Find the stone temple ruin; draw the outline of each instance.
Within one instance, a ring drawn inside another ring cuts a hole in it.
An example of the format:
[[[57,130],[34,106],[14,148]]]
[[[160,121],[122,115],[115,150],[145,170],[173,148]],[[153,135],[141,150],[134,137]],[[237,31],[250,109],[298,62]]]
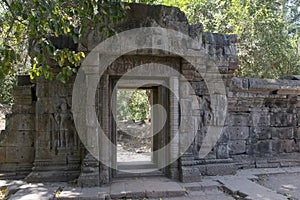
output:
[[[218,69],[226,88],[227,106],[227,114],[221,136],[208,154],[203,158],[199,157],[199,153],[210,126],[219,126],[219,120],[213,108],[217,106],[226,108],[226,105],[217,105],[221,97],[216,91],[213,95],[206,85],[217,81],[207,82],[190,62],[178,55],[158,50],[144,49],[130,52],[117,58],[104,73],[100,80],[96,94],[95,108],[105,135],[114,143],[116,142],[116,128],[110,109],[112,96],[112,89],[117,83],[119,78],[129,70],[142,65],[147,65],[151,70],[151,63],[158,63],[173,69],[183,75],[185,79],[180,78],[167,69],[154,77],[146,76],[138,80],[153,91],[153,99],[167,110],[168,116],[165,126],[153,138],[153,150],[157,150],[169,143],[175,132],[179,131],[178,145],[165,150],[162,154],[153,155],[153,164],[164,163],[168,157],[176,157],[182,150],[179,145],[185,142],[188,132],[196,134],[190,147],[173,163],[157,171],[145,173],[149,176],[159,174],[167,177],[185,182],[200,180],[202,176],[213,175],[233,174],[237,169],[273,167],[300,166],[300,85],[299,76],[291,76],[276,80],[248,78],[236,78],[233,74],[238,67],[238,62],[236,52],[237,36],[203,32],[202,25],[190,25],[185,16],[178,8],[162,6],[154,6],[139,4],[129,4],[131,8],[123,21],[115,26],[117,32],[143,27],[160,27],[178,31],[193,38],[200,45],[195,48],[202,52],[201,64],[205,70],[204,74],[210,70],[212,58]],[[111,168],[100,162],[91,154],[78,136],[74,121],[72,102],[72,98],[75,76],[66,85],[56,80],[51,81],[40,78],[31,81],[27,76],[20,76],[13,92],[15,102],[12,108],[12,113],[7,118],[6,129],[0,133],[0,171],[7,177],[15,177],[24,178],[29,181],[67,181],[78,179],[78,184],[84,186],[92,186],[110,183],[114,177],[123,176],[136,176],[136,173],[120,173],[115,159],[111,159]],[[81,37],[78,45],[73,44],[71,39],[67,37],[62,37],[56,40],[57,47],[83,50],[88,54],[98,44],[105,39],[97,30],[88,30]],[[116,154],[115,149],[102,149],[101,138],[98,138],[100,142],[97,149],[107,158],[114,158]],[[145,165],[136,166],[128,164],[127,170],[150,167]],[[162,86],[162,82],[166,83],[173,89],[173,93]],[[121,83],[121,87],[129,87],[126,83]],[[191,99],[191,90],[195,91]],[[197,106],[193,105],[196,98]]]

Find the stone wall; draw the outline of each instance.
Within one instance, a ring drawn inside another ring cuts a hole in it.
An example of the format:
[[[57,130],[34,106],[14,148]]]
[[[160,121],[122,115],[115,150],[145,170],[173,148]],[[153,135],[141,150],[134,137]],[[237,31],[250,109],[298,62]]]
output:
[[[37,181],[41,180],[53,181],[62,180],[60,181],[73,180],[79,176],[83,154],[83,148],[77,134],[71,111],[72,101],[72,92],[74,79],[71,79],[68,83],[64,84],[57,80],[36,79],[35,83],[36,85],[36,93],[35,93],[37,101],[35,103],[35,157],[33,165],[33,171],[26,179],[29,181]]]
[[[180,112],[179,107],[175,102],[174,94],[168,97],[171,101],[170,112],[172,119],[171,128],[175,130],[179,129],[179,117],[185,122],[180,129],[181,133],[179,144],[185,143],[188,139],[188,133],[197,133],[194,142],[182,156],[168,168],[166,175],[186,182],[199,180],[204,175],[218,175],[234,173],[238,168],[261,167],[275,167],[300,165],[299,153],[300,121],[300,80],[277,80],[234,78],[232,73],[239,67],[236,52],[237,36],[213,33],[203,33],[202,24],[190,25],[183,13],[178,8],[161,6],[152,6],[140,4],[131,4],[131,9],[127,11],[127,17],[119,24],[114,27],[119,32],[133,28],[153,26],[177,30],[195,39],[200,46],[196,47],[203,57],[200,62],[203,66],[202,76],[188,61],[177,55],[157,50],[137,50],[119,58],[108,68],[99,85],[98,89],[96,110],[105,118],[99,120],[108,134],[112,132],[108,105],[111,86],[109,82],[110,76],[121,76],[129,70],[140,65],[154,62],[169,66],[182,74],[185,78],[171,77],[169,81],[179,94]],[[109,182],[111,177],[110,169],[95,160],[90,154],[86,154],[85,150],[78,137],[74,124],[72,110],[72,95],[74,76],[68,83],[63,84],[56,80],[50,81],[42,79],[37,79],[33,82],[21,78],[19,83],[14,90],[15,103],[13,107],[13,113],[8,119],[6,130],[0,134],[0,172],[12,172],[16,175],[23,176],[30,173],[26,180],[35,181],[48,181],[71,180],[77,178],[81,172],[78,183],[90,186]],[[223,113],[227,108],[227,114],[222,134],[210,153],[204,159],[198,155],[202,146],[209,126],[222,126],[217,112]],[[97,44],[105,39],[96,29],[86,31],[80,38],[78,47],[70,46],[70,41],[62,36],[57,44],[65,44],[73,49],[83,50],[88,54]],[[221,83],[225,84],[228,105],[217,105],[225,110],[213,112],[212,97],[218,102],[223,97],[217,87],[213,93],[208,92],[207,84]],[[216,66],[222,76],[218,79],[207,79],[206,75],[211,73],[212,66]],[[176,156],[177,151],[183,151],[180,146],[172,148],[170,156]],[[191,88],[196,92],[192,96]],[[167,76],[161,72],[161,77]],[[192,88],[186,86],[190,84]]]
[[[298,165],[300,164],[297,153],[299,152],[299,104],[300,84],[300,80],[280,80],[233,78],[228,96],[229,100],[229,115],[228,126],[232,127],[224,133],[224,140],[229,150],[229,155],[234,158],[240,167],[278,167]],[[249,156],[249,159],[245,159],[245,155]]]
[[[232,78],[227,88],[228,108],[228,114],[222,134],[217,143],[209,154],[204,158],[199,158],[199,150],[203,143],[203,139],[206,135],[206,126],[210,125],[205,118],[206,114],[210,109],[210,99],[206,85],[203,81],[194,81],[191,77],[191,83],[198,96],[203,121],[200,122],[200,127],[195,141],[190,152],[193,156],[187,157],[182,159],[183,177],[182,181],[189,181],[200,173],[203,175],[219,175],[233,173],[239,168],[247,168],[300,166],[299,151],[299,110],[300,80],[278,80],[264,79],[242,78]],[[218,116],[211,116],[212,119]]]
[[[12,114],[6,115],[6,129],[0,133],[0,173],[4,173],[6,177],[25,177],[32,169],[34,159],[35,151],[34,149],[35,145],[35,99],[35,85],[30,82],[29,77],[25,76],[18,76],[18,83],[13,90],[14,104],[12,108]]]

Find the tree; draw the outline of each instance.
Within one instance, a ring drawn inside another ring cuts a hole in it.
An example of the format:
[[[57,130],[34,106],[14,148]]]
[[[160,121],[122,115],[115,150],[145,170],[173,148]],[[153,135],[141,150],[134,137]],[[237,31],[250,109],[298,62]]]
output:
[[[238,54],[240,62],[240,68],[235,74],[241,76],[267,78],[278,78],[284,75],[300,73],[300,56],[299,52],[300,32],[300,2],[297,0],[188,0],[176,0],[172,1],[164,0],[159,0],[153,3],[159,3],[176,6],[180,7],[186,14],[191,23],[202,23],[204,27],[204,31],[233,34],[239,34],[239,39]]]
[[[120,120],[132,120],[139,121],[147,119],[149,119],[149,108],[150,104],[149,99],[147,93],[150,90],[140,90],[124,89],[122,90],[118,90],[117,93],[117,109],[116,107],[117,115],[117,119]]]
[[[300,73],[300,63],[298,47],[299,33],[291,34],[293,30],[299,30],[299,3],[282,0],[267,1],[263,0],[232,0],[228,1],[222,0],[215,0],[213,1],[204,0],[200,1],[192,1],[190,5],[188,14],[189,18],[192,22],[203,22],[205,31],[227,33],[234,33],[239,35],[239,47],[238,45],[240,64],[240,69],[236,74],[242,76],[266,78],[278,78],[284,75]]]
[[[101,32],[108,36],[115,32],[110,25],[120,20],[124,15],[124,6],[120,1],[98,0],[69,0],[67,1],[61,0],[0,0],[0,81],[7,83],[11,79],[11,75],[16,73],[29,72],[32,78],[42,76],[48,79],[53,79],[53,74],[51,69],[53,65],[58,67],[59,71],[56,78],[65,83],[75,72],[81,61],[85,56],[83,52],[78,52],[74,49],[65,49],[57,47],[53,41],[57,38],[67,35],[73,39],[74,43],[78,43],[78,35],[88,26],[95,28],[99,28]],[[2,101],[10,98],[2,98]],[[48,64],[51,59],[51,66]]]
[[[64,83],[75,73],[81,61],[85,56],[83,52],[78,52],[73,49],[64,49],[57,47],[52,39],[67,35],[77,44],[80,33],[88,26],[99,29],[108,36],[115,33],[110,25],[119,21],[124,15],[124,6],[120,1],[98,0],[8,0],[0,0],[0,81],[5,83],[9,86],[13,82],[14,74],[29,72],[32,78],[42,76],[52,80],[54,75],[51,68],[56,65],[59,71],[55,76]],[[300,58],[299,54],[300,38],[300,2],[296,0],[126,0],[130,2],[171,5],[179,7],[186,13],[191,23],[203,23],[205,31],[224,33],[235,33],[239,35],[239,55],[241,68],[236,74],[242,76],[277,78],[283,75],[300,73]],[[0,101],[9,98],[2,92],[0,96]],[[47,63],[51,60],[51,66]]]

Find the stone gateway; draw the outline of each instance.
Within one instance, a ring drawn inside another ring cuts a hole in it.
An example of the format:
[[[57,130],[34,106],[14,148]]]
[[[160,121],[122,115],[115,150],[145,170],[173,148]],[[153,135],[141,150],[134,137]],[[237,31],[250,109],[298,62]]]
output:
[[[147,176],[159,175],[185,182],[199,181],[202,176],[232,174],[242,168],[254,168],[300,166],[300,83],[299,76],[291,76],[276,80],[234,77],[234,72],[238,67],[236,47],[237,43],[237,35],[231,35],[203,32],[201,24],[193,25],[189,24],[184,14],[177,8],[157,5],[129,4],[130,8],[121,23],[114,25],[114,29],[119,33],[137,28],[148,27],[159,27],[180,32],[197,41],[198,46],[192,48],[199,51],[201,56],[196,58],[203,71],[199,71],[186,59],[180,55],[158,49],[139,49],[120,56],[106,69],[98,82],[94,102],[98,121],[106,137],[115,145],[117,141],[117,129],[113,114],[115,106],[112,99],[116,98],[113,92],[114,87],[123,88],[141,88],[151,90],[151,100],[165,109],[166,113],[165,125],[161,125],[163,113],[159,109],[153,111],[152,118],[153,127],[161,127],[152,138],[152,164],[138,164],[118,165],[116,158],[116,148],[105,145],[98,136],[98,132],[90,132],[86,130],[87,138],[79,137],[75,124],[72,103],[75,76],[65,84],[55,80],[50,81],[40,78],[31,81],[28,76],[20,76],[13,92],[14,102],[12,113],[7,118],[6,129],[0,133],[0,173],[34,182],[41,181],[69,181],[77,179],[80,186],[94,186],[110,183],[114,177]],[[98,30],[86,29],[75,48],[88,54],[100,43],[106,39]],[[210,146],[205,140],[212,137],[211,132],[215,126],[223,131],[214,146]],[[146,76],[132,76],[122,80],[123,75],[140,66],[144,66],[141,72]],[[66,37],[59,37],[56,44],[64,44],[64,48],[74,48],[74,43]],[[226,97],[222,96],[218,85],[220,81],[225,85]],[[97,156],[103,156],[110,161],[109,166],[97,160]],[[201,148],[209,149],[210,153],[202,157],[200,152]],[[182,147],[189,139],[193,141],[184,152]],[[164,149],[175,137],[177,144]],[[164,165],[171,158],[176,158],[174,162]],[[220,74],[221,79],[214,79],[214,74]],[[213,71],[211,66],[216,66],[218,70]],[[212,77],[209,82],[204,75]],[[228,115],[220,117],[226,110]],[[88,150],[94,149],[97,155]],[[180,46],[181,49],[189,48]],[[158,70],[157,65],[162,66]]]

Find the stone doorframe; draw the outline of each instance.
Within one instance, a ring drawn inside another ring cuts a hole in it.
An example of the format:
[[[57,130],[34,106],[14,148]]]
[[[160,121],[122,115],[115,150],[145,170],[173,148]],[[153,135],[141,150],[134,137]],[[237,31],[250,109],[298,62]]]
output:
[[[160,86],[165,84],[172,92],[168,92],[168,100],[167,104],[168,118],[169,116],[167,128],[170,130],[166,131],[169,137],[165,137],[164,145],[168,143],[167,138],[174,138],[174,134],[178,134],[179,128],[179,77],[175,76],[165,76],[161,75],[160,77],[133,77],[129,81],[121,83],[124,86],[132,84],[147,85],[155,85]],[[98,111],[98,118],[100,115],[102,116],[99,121],[104,132],[111,141],[112,143],[116,144],[116,139],[115,135],[116,131],[116,125],[115,127],[111,108],[112,108],[111,104],[112,92],[116,83],[117,77],[106,74],[102,76],[99,86],[99,93],[95,95],[98,100],[98,105],[95,107]],[[162,161],[160,168],[167,166],[163,170],[164,174],[168,177],[174,179],[179,179],[179,169],[177,159],[179,156],[179,138],[177,137],[176,141],[173,140],[165,151],[165,155]],[[107,149],[105,144],[101,144],[101,138],[99,138],[99,155],[105,156],[103,158],[110,161],[113,167],[109,167],[99,163],[100,185],[110,183],[115,174],[116,160],[116,149]],[[171,160],[177,160],[169,165],[164,164],[166,163],[170,163]]]

